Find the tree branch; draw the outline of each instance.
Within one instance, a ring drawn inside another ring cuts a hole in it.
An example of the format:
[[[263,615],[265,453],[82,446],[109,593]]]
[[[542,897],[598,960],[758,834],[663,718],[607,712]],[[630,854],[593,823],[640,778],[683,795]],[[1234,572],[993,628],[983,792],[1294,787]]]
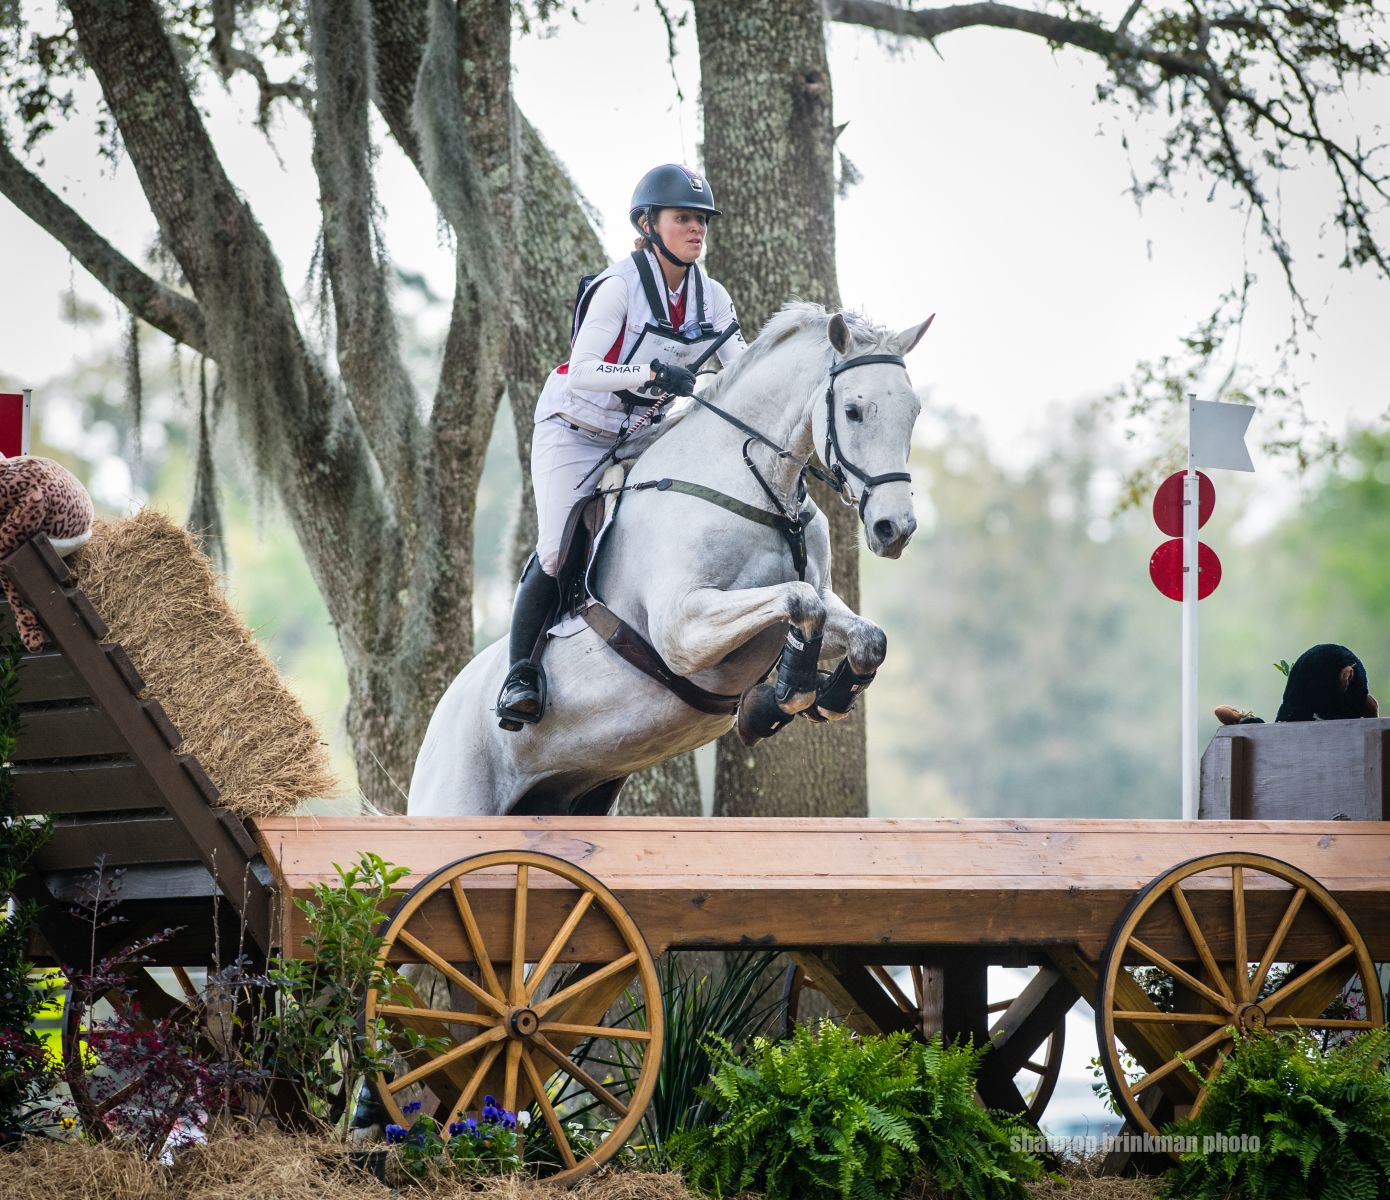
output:
[[[346,647],[358,648],[390,633],[397,575],[388,561],[397,543],[360,426],[303,341],[270,241],[228,178],[192,101],[154,0],[68,0],[83,55],[97,79],[167,245],[179,263],[205,315],[208,349],[222,370],[239,425],[260,475],[275,484]],[[370,595],[342,565],[344,558],[381,564]]]
[[[74,210],[16,158],[6,143],[0,138],[0,191],[22,212],[61,243],[76,260],[137,317],[200,353],[207,353],[203,314],[197,303],[146,274],[111,245]]]
[[[250,74],[259,88],[258,126],[264,130],[268,123],[271,106],[276,99],[288,98],[307,109],[313,96],[313,90],[295,79],[272,82],[265,67],[255,55],[235,43],[236,25],[236,0],[212,0],[213,35],[211,48],[214,60],[224,81],[228,80],[239,70]]]
[[[429,32],[429,16],[427,0],[370,0],[376,105],[393,137],[419,172],[424,173],[418,137],[412,117],[417,78]]]
[[[414,508],[415,470],[422,451],[422,429],[412,386],[403,365],[387,280],[387,268],[374,221],[375,189],[372,172],[368,85],[370,66],[366,9],[354,0],[311,0],[311,46],[319,97],[314,109],[313,163],[319,183],[324,236],[324,264],[332,290],[337,333],[336,350],[342,381],[389,489],[399,498],[398,514],[408,522]]]

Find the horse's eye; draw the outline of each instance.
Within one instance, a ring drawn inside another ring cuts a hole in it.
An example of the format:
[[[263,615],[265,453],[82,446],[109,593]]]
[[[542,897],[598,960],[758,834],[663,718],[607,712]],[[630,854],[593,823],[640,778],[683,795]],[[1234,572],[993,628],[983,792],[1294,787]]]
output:
[[[845,414],[848,421],[856,423],[862,422],[863,418],[863,412],[859,405],[854,403],[850,403],[845,405]]]

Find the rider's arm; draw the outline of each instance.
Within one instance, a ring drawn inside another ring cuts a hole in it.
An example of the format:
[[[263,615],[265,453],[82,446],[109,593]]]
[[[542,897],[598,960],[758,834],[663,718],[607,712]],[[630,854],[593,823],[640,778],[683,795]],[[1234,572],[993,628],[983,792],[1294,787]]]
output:
[[[592,296],[570,354],[568,376],[570,386],[580,391],[609,392],[638,389],[653,377],[650,363],[621,364],[604,362],[604,357],[623,333],[627,317],[627,291],[623,279],[611,277],[599,284]]]

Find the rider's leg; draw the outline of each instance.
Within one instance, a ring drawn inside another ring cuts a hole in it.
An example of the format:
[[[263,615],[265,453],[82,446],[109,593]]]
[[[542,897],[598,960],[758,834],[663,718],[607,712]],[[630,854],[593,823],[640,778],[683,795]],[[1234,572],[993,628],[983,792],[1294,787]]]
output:
[[[510,668],[498,698],[497,711],[501,727],[512,732],[539,721],[544,714],[546,689],[544,673],[539,661],[532,661],[536,647],[559,602],[555,577],[561,539],[570,510],[581,495],[584,479],[613,442],[613,437],[575,429],[557,418],[537,422],[533,435],[531,463],[538,518],[537,550],[524,569],[514,602],[509,647]]]
[[[542,569],[538,558],[534,553],[526,564],[519,582],[513,607],[509,640],[509,660],[511,665],[498,697],[496,708],[502,727],[513,731],[522,724],[539,722],[544,712],[545,688],[541,666],[533,658],[536,646],[555,614],[559,597],[555,579]]]

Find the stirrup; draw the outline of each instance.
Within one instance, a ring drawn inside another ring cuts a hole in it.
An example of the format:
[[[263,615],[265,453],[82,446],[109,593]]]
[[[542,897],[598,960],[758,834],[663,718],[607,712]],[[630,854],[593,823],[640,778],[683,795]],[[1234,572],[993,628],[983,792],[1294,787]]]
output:
[[[524,660],[513,665],[503,683],[498,698],[495,711],[499,719],[499,727],[509,732],[519,731],[525,725],[539,723],[545,712],[548,689],[544,669],[538,664]],[[509,692],[514,693],[510,701],[506,700]]]

